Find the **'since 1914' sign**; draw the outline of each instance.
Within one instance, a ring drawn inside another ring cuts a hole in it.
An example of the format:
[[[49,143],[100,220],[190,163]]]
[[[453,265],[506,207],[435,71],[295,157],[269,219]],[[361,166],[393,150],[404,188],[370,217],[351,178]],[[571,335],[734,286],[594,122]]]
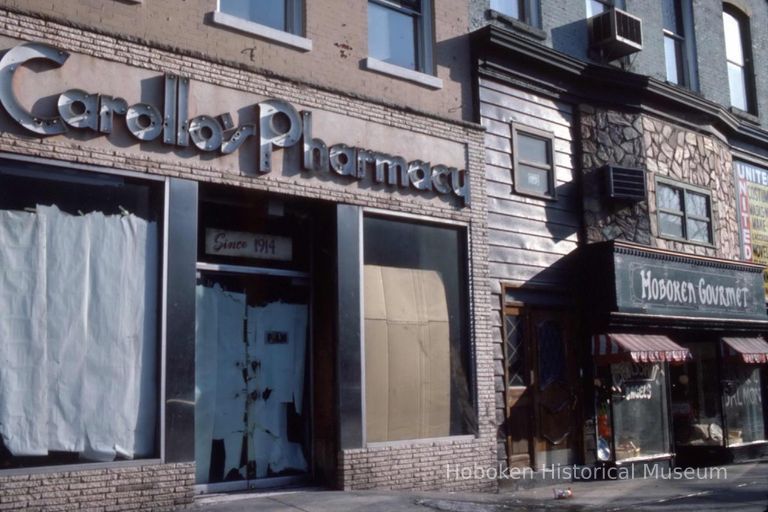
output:
[[[765,319],[765,308],[762,289],[762,279],[760,271],[740,270],[734,267],[723,267],[694,260],[666,260],[632,254],[617,254],[615,264],[617,295],[617,305],[620,311],[667,315],[692,316],[707,316],[741,318],[749,317]]]
[[[469,204],[469,181],[464,170],[419,160],[407,161],[402,157],[342,144],[327,146],[325,142],[312,136],[312,113],[304,111],[299,112],[288,102],[276,98],[256,103],[258,122],[235,126],[229,113],[216,116],[200,115],[188,119],[189,79],[166,74],[163,111],[150,103],[139,103],[129,106],[123,98],[76,89],[67,90],[58,96],[58,115],[49,117],[35,116],[21,105],[13,91],[13,79],[16,69],[30,60],[40,59],[62,66],[69,56],[67,52],[39,43],[26,43],[10,49],[0,61],[0,102],[12,118],[29,131],[44,136],[65,134],[70,128],[88,130],[108,134],[112,132],[114,117],[123,117],[128,130],[137,140],[150,141],[161,139],[164,144],[184,147],[191,145],[204,152],[234,153],[249,138],[254,137],[259,143],[258,173],[270,173],[273,148],[286,148],[302,144],[304,171],[333,173],[359,180],[367,177],[378,183],[425,192],[454,195],[463,199],[464,204]]]

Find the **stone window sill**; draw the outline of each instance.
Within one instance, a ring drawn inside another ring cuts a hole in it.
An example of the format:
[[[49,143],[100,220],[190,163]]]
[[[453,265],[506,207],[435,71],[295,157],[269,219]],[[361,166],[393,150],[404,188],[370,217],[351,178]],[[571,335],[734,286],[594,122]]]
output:
[[[409,81],[435,89],[442,89],[443,85],[443,81],[435,76],[405,68],[401,66],[391,64],[368,56],[363,63],[364,69],[377,72],[397,78]]]
[[[209,14],[211,15],[212,24],[229,28],[252,35],[289,47],[303,51],[312,51],[312,40],[257,23],[224,13],[220,11],[215,11]]]

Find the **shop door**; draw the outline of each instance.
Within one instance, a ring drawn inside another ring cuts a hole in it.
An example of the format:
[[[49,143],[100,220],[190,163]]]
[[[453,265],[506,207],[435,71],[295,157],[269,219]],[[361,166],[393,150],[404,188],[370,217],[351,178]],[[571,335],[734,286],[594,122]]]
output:
[[[532,310],[529,316],[529,344],[533,358],[532,373],[534,429],[534,461],[536,468],[553,464],[574,464],[578,446],[579,400],[578,364],[571,335],[570,321],[563,311]]]
[[[570,335],[571,326],[567,316],[561,311],[542,310],[507,307],[505,313],[504,334],[505,338],[504,349],[506,365],[506,424],[508,463],[512,467],[532,466],[538,468],[553,464],[570,464],[575,462],[575,456],[578,451],[579,391],[577,358]]]
[[[261,485],[266,479],[306,475],[310,467],[308,383],[308,321],[309,287],[306,279],[285,276],[228,274],[217,272],[202,272],[199,277],[197,290],[196,369],[196,482],[203,485],[205,490],[237,490]]]

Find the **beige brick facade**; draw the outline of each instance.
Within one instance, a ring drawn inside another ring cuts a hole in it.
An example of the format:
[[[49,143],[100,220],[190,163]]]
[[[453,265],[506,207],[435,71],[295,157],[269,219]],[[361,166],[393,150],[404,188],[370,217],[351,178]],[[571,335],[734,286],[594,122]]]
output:
[[[294,77],[280,78],[194,51],[176,51],[141,37],[145,34],[107,35],[102,27],[98,32],[88,30],[83,24],[96,23],[90,10],[79,12],[93,2],[82,1],[68,16],[84,20],[76,24],[45,19],[17,11],[0,10],[0,42],[5,50],[25,41],[45,43],[75,54],[93,58],[95,63],[126,66],[143,72],[180,74],[201,83],[256,96],[278,98],[312,108],[444,140],[463,148],[466,169],[472,192],[472,206],[462,207],[458,198],[448,199],[331,180],[307,179],[288,179],[279,172],[256,176],[211,159],[181,157],[163,149],[159,141],[131,148],[105,143],[105,137],[77,138],[68,135],[42,138],[25,133],[4,112],[0,114],[0,153],[38,158],[53,164],[59,162],[232,185],[251,189],[413,214],[421,217],[457,221],[467,226],[469,235],[470,330],[474,344],[475,402],[478,415],[478,435],[350,450],[339,453],[337,482],[344,489],[390,488],[395,489],[461,489],[486,490],[495,488],[495,481],[451,479],[448,467],[493,467],[496,461],[493,371],[493,348],[490,333],[490,301],[484,168],[483,132],[478,126],[455,119],[455,114],[438,115],[433,105],[423,109],[394,107],[395,97],[407,97],[409,93],[381,94],[382,101],[368,101],[354,91],[347,93],[303,83]],[[194,464],[149,464],[136,467],[111,466],[107,469],[64,469],[36,470],[29,474],[0,475],[0,510],[122,510],[142,508],[165,510],[191,502]],[[115,1],[115,14],[127,7]],[[23,5],[42,8],[43,1]],[[103,26],[114,27],[117,17]],[[62,6],[54,2],[54,13]]]
[[[11,475],[0,474],[0,510],[5,511],[103,511],[147,510],[160,511],[173,510],[191,503],[193,498],[194,464],[164,464],[148,463],[142,466],[78,470],[56,470],[23,474],[19,469]]]

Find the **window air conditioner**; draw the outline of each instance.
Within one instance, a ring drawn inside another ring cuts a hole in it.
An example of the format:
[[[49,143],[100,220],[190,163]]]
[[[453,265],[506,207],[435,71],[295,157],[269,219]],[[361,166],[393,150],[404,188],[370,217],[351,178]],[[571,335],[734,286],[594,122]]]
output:
[[[642,50],[642,20],[619,9],[612,8],[588,19],[588,23],[590,43],[590,48],[595,51],[606,60],[614,60],[636,52]]]

